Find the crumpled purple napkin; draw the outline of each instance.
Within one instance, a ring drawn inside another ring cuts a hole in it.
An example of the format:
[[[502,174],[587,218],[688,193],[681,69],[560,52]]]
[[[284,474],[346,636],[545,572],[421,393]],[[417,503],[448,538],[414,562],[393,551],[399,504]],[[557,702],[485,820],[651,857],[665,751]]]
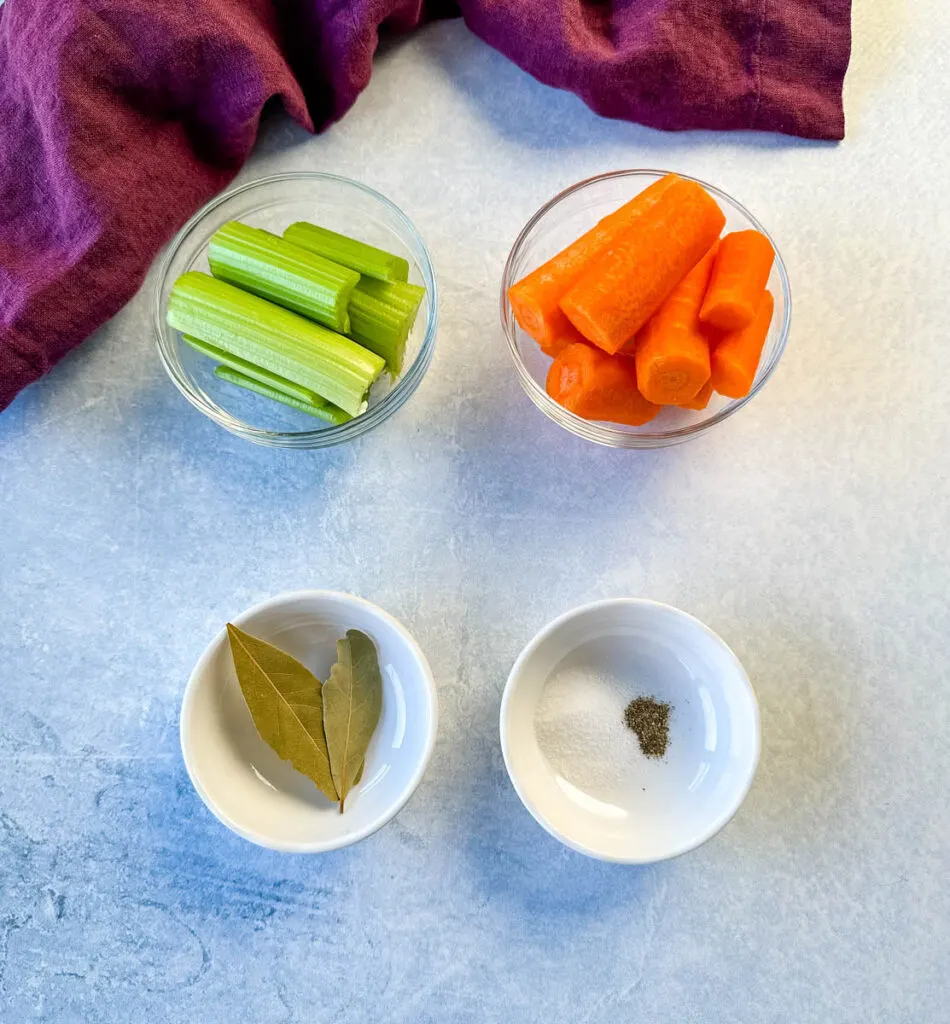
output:
[[[263,103],[276,95],[299,124],[316,131],[345,114],[368,81],[379,32],[407,32],[425,19],[460,13],[451,3],[417,0],[8,0],[0,10],[0,408],[118,310],[136,292],[157,250],[195,209],[228,184],[252,148]],[[471,30],[546,84],[574,91],[598,113],[663,128],[759,129],[823,139],[843,137],[842,84],[850,53],[850,0],[463,0],[457,5]]]

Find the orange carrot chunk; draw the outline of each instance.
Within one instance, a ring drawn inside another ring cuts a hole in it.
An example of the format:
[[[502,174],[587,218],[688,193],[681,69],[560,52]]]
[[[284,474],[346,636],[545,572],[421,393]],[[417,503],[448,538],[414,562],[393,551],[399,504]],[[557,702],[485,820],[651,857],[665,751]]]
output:
[[[715,243],[700,261],[689,271],[639,333],[634,343],[638,378],[640,390],[649,401],[659,404],[683,404],[695,398],[710,377],[709,343],[700,323],[699,314],[716,254]]]
[[[633,222],[604,253],[590,263],[579,279],[561,299],[561,308],[580,333],[610,354],[616,353],[646,322],[716,240],[726,220],[713,198],[697,183],[680,179],[669,185],[652,206]]]
[[[546,328],[536,340],[543,353],[554,358],[570,344],[583,343],[585,340],[558,308],[557,315],[553,315],[545,320]]]
[[[730,398],[739,398],[747,395],[753,385],[765,340],[768,334],[773,314],[774,300],[770,292],[765,290],[752,322],[740,330],[728,333],[714,344],[711,355],[711,382],[715,391]]]
[[[610,356],[584,342],[567,346],[556,358],[549,369],[546,384],[547,393],[565,408],[583,418],[639,426],[649,421],[660,411],[659,406],[649,403],[641,394],[637,386],[635,361],[626,356]]]
[[[700,316],[702,321],[723,330],[736,330],[746,326],[753,320],[767,283],[774,259],[774,250],[768,239],[758,231],[746,230],[727,234],[722,240]]]
[[[706,409],[713,393],[712,381],[710,379],[700,390],[694,398],[685,402],[679,403],[680,407],[692,410],[700,411]]]
[[[576,281],[593,258],[601,253],[628,227],[657,201],[659,197],[679,177],[668,174],[652,184],[620,208],[602,219],[590,230],[549,260],[510,287],[507,295],[517,321],[525,332],[535,339],[547,354],[554,356],[568,344],[584,339],[570,323],[558,304],[563,295]]]

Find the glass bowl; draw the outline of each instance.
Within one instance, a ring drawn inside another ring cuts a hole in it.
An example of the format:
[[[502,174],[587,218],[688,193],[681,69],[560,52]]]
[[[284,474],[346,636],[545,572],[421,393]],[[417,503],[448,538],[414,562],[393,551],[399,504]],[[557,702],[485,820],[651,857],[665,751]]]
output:
[[[382,194],[345,177],[315,172],[276,174],[235,187],[212,200],[187,222],[170,245],[160,267],[153,311],[155,332],[162,363],[174,383],[191,404],[226,429],[257,444],[276,447],[321,448],[352,440],[384,422],[408,400],[420,383],[432,359],[437,323],[437,288],[430,256],[419,234],[406,215]],[[391,381],[385,371],[371,389],[367,411],[342,425],[324,424],[305,413],[239,388],[213,376],[214,362],[184,343],[180,333],[166,325],[166,309],[171,288],[178,277],[190,269],[208,272],[207,247],[210,238],[221,225],[234,219],[279,234],[294,221],[309,220],[407,258],[412,282],[424,285],[427,292],[406,347],[405,368],[398,380]]]
[[[707,408],[699,412],[666,406],[653,421],[638,427],[585,420],[559,405],[545,391],[545,380],[552,361],[518,325],[507,297],[509,287],[557,253],[599,221],[667,172],[658,170],[620,170],[586,179],[561,192],[535,213],[520,233],[510,253],[503,275],[501,293],[501,320],[521,386],[536,406],[558,425],[579,436],[606,446],[641,449],[666,447],[703,434],[742,408],[761,390],[774,371],[784,351],[789,333],[791,299],[786,269],[774,241],[775,259],[768,285],[775,298],[775,311],[752,389],[744,398],[730,399],[714,394]],[[771,239],[766,230],[744,207],[720,189],[692,177],[716,199],[726,217],[725,232],[754,228]]]

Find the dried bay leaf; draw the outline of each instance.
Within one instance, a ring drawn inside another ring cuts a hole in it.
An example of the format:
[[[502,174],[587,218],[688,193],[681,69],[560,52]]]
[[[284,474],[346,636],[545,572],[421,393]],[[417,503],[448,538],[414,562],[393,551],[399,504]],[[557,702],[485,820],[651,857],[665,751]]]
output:
[[[338,659],[323,687],[323,721],[333,782],[339,795],[342,812],[346,796],[362,775],[366,752],[381,715],[382,705],[382,683],[375,644],[365,633],[349,629],[345,638],[337,642]]]
[[[232,656],[240,686],[253,720],[261,736],[281,758],[289,761],[295,769],[310,778],[329,799],[336,802],[338,797],[331,770],[323,719],[324,714],[321,682],[304,665],[282,650],[227,623],[227,629]]]

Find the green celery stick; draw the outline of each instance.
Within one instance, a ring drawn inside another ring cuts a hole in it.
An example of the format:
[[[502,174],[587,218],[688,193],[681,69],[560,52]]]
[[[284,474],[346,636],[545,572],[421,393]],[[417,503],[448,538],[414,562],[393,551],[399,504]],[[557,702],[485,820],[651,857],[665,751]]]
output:
[[[362,277],[354,293],[361,292],[406,312],[409,317],[409,327],[413,324],[420,305],[425,293],[425,288],[421,286],[404,282],[385,282],[366,277]]]
[[[296,222],[286,229],[283,234],[284,240],[372,278],[387,281],[407,282],[409,269],[407,260],[346,236],[307,222]]]
[[[349,308],[352,337],[362,345],[384,358],[393,377],[401,372],[405,349],[411,325],[411,318],[405,311],[381,301],[358,289],[351,296]]]
[[[241,358],[191,336],[183,335],[183,339],[188,345],[217,362],[222,363],[246,377],[251,378],[268,387],[281,392],[300,401],[316,407],[330,405],[327,401],[314,392],[257,366]]]
[[[201,272],[189,271],[176,280],[169,297],[166,318],[171,327],[232,354],[316,393],[353,416],[364,410],[369,388],[385,366],[384,360],[355,342],[256,296]]]
[[[226,365],[215,367],[215,376],[237,386],[281,403],[333,424],[342,424],[353,418],[341,409],[325,402],[320,405],[301,400],[279,389],[266,384]]]
[[[208,256],[212,275],[220,279],[341,332],[349,331],[347,305],[352,292],[359,279],[357,272],[291,244],[275,234],[234,221],[225,224],[215,232],[209,243]]]

